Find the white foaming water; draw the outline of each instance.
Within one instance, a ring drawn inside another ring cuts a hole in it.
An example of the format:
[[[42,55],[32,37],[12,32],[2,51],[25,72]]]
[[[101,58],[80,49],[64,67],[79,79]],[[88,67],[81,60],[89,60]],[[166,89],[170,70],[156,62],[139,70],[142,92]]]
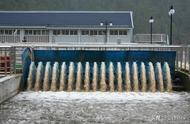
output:
[[[73,87],[74,77],[74,63],[72,62],[70,62],[69,69],[68,83],[68,89],[66,90],[71,91],[72,91]]]
[[[119,61],[117,64],[117,77],[118,87],[118,91],[121,92],[122,92],[122,76],[121,63]]]
[[[171,101],[176,100],[174,101],[179,101],[181,94],[183,99],[185,95],[188,99],[190,97],[189,93],[183,92],[176,92],[172,93],[162,92],[164,93],[158,92],[153,93],[149,92],[137,92],[139,93],[133,92],[126,93],[124,92],[120,93],[116,92],[63,92],[65,91],[59,92],[51,92],[53,91],[41,92],[42,91],[36,92],[31,91],[29,92],[22,92],[17,95],[12,99],[16,101],[26,100],[30,100],[34,102],[40,101],[44,102],[45,101],[50,101],[54,102],[54,100],[58,100],[62,101],[67,102],[70,100],[74,100],[79,103],[80,102],[88,101],[85,103],[93,103],[97,102],[99,103],[103,102],[107,103],[109,101],[116,102],[116,103],[120,102],[120,103],[124,102],[124,103],[128,102],[132,102],[135,104],[139,99],[139,103],[143,101],[148,101],[146,102],[154,101],[154,106],[156,101],[164,102],[165,101]]]
[[[82,70],[82,65],[80,61],[77,65],[77,71],[76,84],[76,91],[80,91],[81,89],[81,82],[82,78],[81,80],[82,76],[81,78]]]
[[[59,69],[59,63],[57,62],[55,62],[53,66],[52,79],[51,85],[51,89],[52,91],[56,91],[57,89],[58,73]]]
[[[89,62],[86,62],[85,71],[85,76],[84,83],[84,87],[85,91],[89,91],[90,85],[89,86],[90,80],[90,74],[89,76],[90,67]]]
[[[44,92],[33,92],[21,92],[17,95],[9,100],[6,101],[5,104],[1,104],[0,114],[2,123],[8,123],[12,124],[17,123],[56,123],[62,123],[60,122],[71,123],[75,122],[78,123],[93,123],[97,123],[101,121],[101,123],[112,124],[139,123],[153,124],[154,123],[163,123],[180,124],[184,123],[188,124],[190,122],[189,115],[189,111],[190,94],[186,92],[175,92],[171,93],[163,92],[162,93],[158,92],[153,93],[149,92],[132,92],[128,93],[124,92],[75,92],[50,92],[52,91]],[[44,119],[45,115],[47,118]]]
[[[137,63],[135,62],[133,62],[132,69],[133,69],[133,73],[132,77],[133,81],[133,90],[134,92],[138,92],[139,90],[139,85],[138,76],[138,72]]]
[[[152,62],[149,62],[149,82],[150,86],[149,89],[151,92],[155,92],[156,90],[156,84],[155,77],[154,68]]]
[[[63,62],[61,68],[60,81],[60,86],[59,90],[62,91],[64,90],[65,86],[65,82],[66,70],[66,66],[65,62]]]
[[[167,62],[165,62],[164,65],[163,69],[164,71],[164,82],[166,85],[166,90],[167,92],[171,92],[172,90],[172,83],[170,71],[170,68]]]
[[[97,83],[98,69],[97,64],[98,63],[94,62],[93,69],[93,76],[92,85],[93,91],[96,91],[97,89]]]
[[[105,62],[102,62],[101,65],[101,75],[100,86],[100,90],[104,92],[104,90],[105,92],[107,87],[106,84],[106,71]]]
[[[43,85],[43,89],[44,91],[48,91],[50,88],[49,89],[51,75],[51,66],[50,62],[47,62],[45,68],[45,72]]]
[[[34,82],[35,84],[35,79],[34,81],[35,77],[36,67],[34,62],[31,62],[29,70],[29,74],[27,80],[27,90],[32,90],[33,86]]]
[[[109,67],[109,83],[110,91],[113,92],[115,88],[114,85],[114,69],[113,64],[114,63],[110,62]]]
[[[146,74],[146,70],[144,62],[141,62],[141,70],[140,74],[141,80],[140,79],[141,83],[141,91],[144,92],[147,90],[147,83]]]
[[[125,68],[125,72],[126,70],[125,76],[125,80],[126,90],[127,92],[131,91],[131,86],[130,73],[129,63],[127,62],[126,61]]]
[[[43,76],[43,64],[44,63],[40,62],[38,64],[36,76],[35,86],[35,90],[38,91],[41,89],[41,85]]]
[[[162,92],[164,91],[163,78],[162,70],[161,65],[158,61],[156,64],[156,71],[155,69],[156,75],[156,80],[158,85],[158,89],[161,93]]]
[[[126,91],[131,91],[131,88],[133,85],[133,90],[134,92],[138,92],[139,90],[143,92],[147,91],[148,88],[150,92],[155,92],[157,89],[163,93],[164,89],[168,92],[172,91],[172,82],[171,78],[170,69],[168,63],[164,63],[163,70],[161,67],[161,63],[156,63],[155,70],[153,65],[151,61],[148,64],[148,72],[146,72],[145,64],[141,61],[140,70],[140,78],[138,78],[138,69],[136,61],[132,63],[132,73],[130,73],[130,69],[129,64],[130,63],[126,62],[125,67],[125,80],[124,80]],[[44,92],[50,89],[53,91],[56,91],[58,87],[59,82],[60,83],[59,88],[60,91],[66,90],[71,91],[73,90],[75,78],[74,68],[74,63],[70,61],[69,68],[69,73],[67,76],[66,67],[67,69],[66,64],[67,63],[63,62],[61,68],[61,73],[59,76],[59,63],[55,62],[53,66],[53,70],[51,73],[51,67],[50,62],[47,62],[45,68],[45,75],[43,75],[44,73],[43,64],[44,63],[40,62],[38,64],[37,71],[34,64],[35,63],[31,63],[29,73],[27,80],[27,85],[28,83],[27,90],[31,90],[33,86],[32,87],[33,81],[35,84],[34,89],[37,91],[43,88]],[[95,61],[93,66],[92,85],[92,90],[95,91],[99,90],[97,87],[100,85],[100,91],[105,91],[107,90],[107,86],[106,81],[108,80],[109,82],[109,89],[112,93],[115,89],[115,84],[114,66],[112,62],[109,63],[109,70],[108,68],[109,73],[108,77],[109,79],[106,79],[106,67],[105,62],[101,62],[100,81],[98,78],[98,66],[96,62]],[[86,62],[85,66],[84,77],[84,86],[81,87],[83,79],[82,65],[80,61],[77,65],[76,86],[76,91],[80,91],[82,87],[84,87],[84,90],[88,92],[89,91],[91,90],[90,81],[90,66],[89,62]],[[122,66],[120,62],[117,62],[116,79],[117,85],[117,89],[119,92],[123,92]],[[67,87],[65,86],[67,82],[66,80],[67,78],[68,82]],[[131,82],[134,84],[131,86]],[[50,84],[50,80],[51,82],[52,80],[51,85]],[[140,83],[142,85],[139,85],[139,81]],[[36,76],[35,73],[35,69],[36,71]],[[147,77],[146,79],[146,75],[147,73]],[[59,81],[59,77],[60,75],[60,79]],[[147,83],[147,79],[148,77],[148,81]]]

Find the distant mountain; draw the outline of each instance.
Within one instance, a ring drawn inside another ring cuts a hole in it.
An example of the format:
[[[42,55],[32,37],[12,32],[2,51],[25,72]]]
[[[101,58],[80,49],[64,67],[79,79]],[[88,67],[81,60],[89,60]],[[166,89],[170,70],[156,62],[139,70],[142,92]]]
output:
[[[151,15],[155,19],[155,23],[153,25],[153,32],[156,33],[165,33],[169,34],[169,25],[170,21],[169,19],[168,12],[171,4],[172,5],[173,5],[176,11],[174,18],[173,28],[174,36],[174,40],[175,44],[190,44],[190,23],[189,25],[190,19],[190,0],[1,0],[0,3],[0,10],[67,10],[71,11],[86,10],[99,11],[97,10],[117,11],[122,10],[129,11],[133,11],[134,13],[134,18],[135,32],[133,33],[149,33],[150,27],[148,21]]]

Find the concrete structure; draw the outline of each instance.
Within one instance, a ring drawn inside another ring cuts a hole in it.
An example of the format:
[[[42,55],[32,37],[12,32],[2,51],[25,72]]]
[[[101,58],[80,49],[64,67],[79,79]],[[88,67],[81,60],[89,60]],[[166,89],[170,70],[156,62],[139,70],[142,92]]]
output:
[[[134,25],[133,24],[133,13],[130,11],[0,11],[0,42],[20,42],[24,41],[31,42],[50,42],[54,43],[55,42],[62,43],[83,44],[90,43],[94,44],[103,43],[118,43],[116,44],[124,43],[128,43],[132,42]]]
[[[176,74],[174,74],[178,77],[180,77],[180,82],[183,87],[182,87],[184,91],[186,91],[190,92],[190,74],[186,73],[188,72],[180,71],[176,71]]]
[[[18,93],[18,89],[20,81],[20,79],[21,75],[10,75],[12,76],[0,77],[0,103],[1,103],[11,97],[17,94]]]

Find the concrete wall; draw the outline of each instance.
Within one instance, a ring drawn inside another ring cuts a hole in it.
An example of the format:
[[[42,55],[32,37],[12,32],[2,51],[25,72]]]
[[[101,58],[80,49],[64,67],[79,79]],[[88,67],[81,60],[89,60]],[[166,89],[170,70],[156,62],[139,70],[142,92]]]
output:
[[[177,71],[176,74],[176,76],[180,77],[181,81],[183,84],[182,84],[184,87],[185,91],[186,91],[190,92],[190,75],[187,73],[181,71]]]
[[[1,103],[11,97],[17,94],[18,92],[18,88],[20,81],[21,75],[11,75],[13,76],[8,76],[0,78],[0,103]]]

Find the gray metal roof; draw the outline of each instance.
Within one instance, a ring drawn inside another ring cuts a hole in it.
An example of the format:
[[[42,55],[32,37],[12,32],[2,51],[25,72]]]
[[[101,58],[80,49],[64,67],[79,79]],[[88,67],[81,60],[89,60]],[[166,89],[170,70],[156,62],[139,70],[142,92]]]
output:
[[[132,12],[126,11],[0,11],[0,26],[44,26],[55,27],[74,26],[99,26],[101,21],[105,21],[112,22],[113,26],[122,26],[130,28],[133,28],[133,21]]]

